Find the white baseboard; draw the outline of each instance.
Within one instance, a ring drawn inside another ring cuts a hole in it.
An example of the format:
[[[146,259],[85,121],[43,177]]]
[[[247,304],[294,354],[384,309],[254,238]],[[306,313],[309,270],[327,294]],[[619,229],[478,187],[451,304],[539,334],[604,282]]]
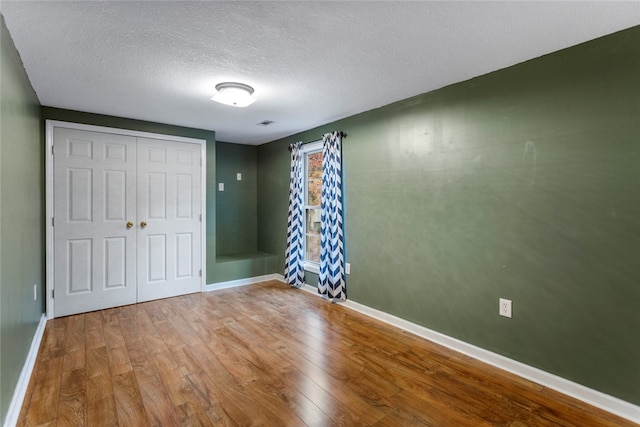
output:
[[[387,313],[350,300],[339,303],[343,306],[401,329],[474,358],[481,361],[567,395],[636,423],[640,423],[640,406],[636,405],[579,384],[539,369],[432,330]],[[240,286],[266,280],[278,280],[284,283],[284,278],[280,273],[256,278],[230,282],[225,282],[225,287]],[[320,296],[317,292],[317,287],[304,284],[301,290]],[[235,282],[242,282],[234,285]]]
[[[634,422],[640,423],[640,407],[625,401],[528,365],[432,330],[387,313],[350,300],[339,303],[343,306],[401,329],[474,358],[481,361],[562,393],[599,408]],[[300,289],[319,296],[316,287],[306,284]]]
[[[321,296],[318,292],[318,288],[307,284],[305,283],[302,287],[301,289],[305,291],[313,294],[317,296]]]
[[[4,427],[12,427],[16,426],[24,400],[35,363],[40,345],[44,332],[47,320],[46,315],[42,314],[38,326],[36,330],[24,365],[19,377],[4,423]]]
[[[282,275],[276,274],[271,274],[249,278],[223,282],[214,283],[205,285],[205,292],[207,292],[224,289],[248,285],[271,280],[282,280]]]

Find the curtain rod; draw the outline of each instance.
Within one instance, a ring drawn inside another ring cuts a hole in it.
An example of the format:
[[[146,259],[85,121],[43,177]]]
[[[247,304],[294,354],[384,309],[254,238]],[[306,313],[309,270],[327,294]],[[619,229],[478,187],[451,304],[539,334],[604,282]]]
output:
[[[346,138],[347,136],[348,135],[344,132],[340,131],[338,133],[341,138]],[[319,141],[317,140],[313,140],[311,141],[303,142],[302,145],[303,145],[314,142]],[[291,151],[291,145],[288,146],[288,151]]]

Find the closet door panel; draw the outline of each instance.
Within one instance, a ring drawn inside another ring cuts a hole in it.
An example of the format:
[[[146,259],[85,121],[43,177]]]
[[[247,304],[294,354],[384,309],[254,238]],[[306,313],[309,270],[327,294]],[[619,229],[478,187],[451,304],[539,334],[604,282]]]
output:
[[[57,127],[54,130],[54,226],[53,231],[55,308],[54,313],[56,317],[134,303],[136,302],[136,228],[127,228],[127,222],[136,220],[136,138],[121,135]]]
[[[138,180],[138,263],[141,267],[138,274],[138,301],[144,301],[201,291],[200,218],[201,208],[201,146],[194,144],[145,138],[138,138],[137,148],[138,152],[137,176]]]

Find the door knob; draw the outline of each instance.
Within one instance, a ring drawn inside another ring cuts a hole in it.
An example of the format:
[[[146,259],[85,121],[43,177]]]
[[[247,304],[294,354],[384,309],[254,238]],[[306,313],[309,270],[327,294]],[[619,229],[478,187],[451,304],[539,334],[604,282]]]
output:
[[[130,221],[126,223],[126,228],[129,229],[133,227],[134,226],[133,222]]]
[[[142,227],[140,228],[145,228],[147,225],[146,221],[141,221],[140,226]]]

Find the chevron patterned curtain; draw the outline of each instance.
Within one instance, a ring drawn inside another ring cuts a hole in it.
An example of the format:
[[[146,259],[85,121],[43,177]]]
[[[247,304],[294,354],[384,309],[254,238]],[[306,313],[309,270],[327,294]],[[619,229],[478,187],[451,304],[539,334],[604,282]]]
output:
[[[338,131],[323,135],[323,167],[321,209],[321,241],[318,292],[327,298],[333,300],[346,300],[343,225],[342,169],[341,150],[341,135]]]
[[[304,219],[303,200],[303,160],[300,151],[302,142],[298,142],[291,145],[291,159],[290,182],[287,233],[287,243],[285,255],[285,268],[284,277],[286,282],[290,285],[299,288],[304,284],[304,272],[303,263],[304,259],[303,242],[303,223]]]

